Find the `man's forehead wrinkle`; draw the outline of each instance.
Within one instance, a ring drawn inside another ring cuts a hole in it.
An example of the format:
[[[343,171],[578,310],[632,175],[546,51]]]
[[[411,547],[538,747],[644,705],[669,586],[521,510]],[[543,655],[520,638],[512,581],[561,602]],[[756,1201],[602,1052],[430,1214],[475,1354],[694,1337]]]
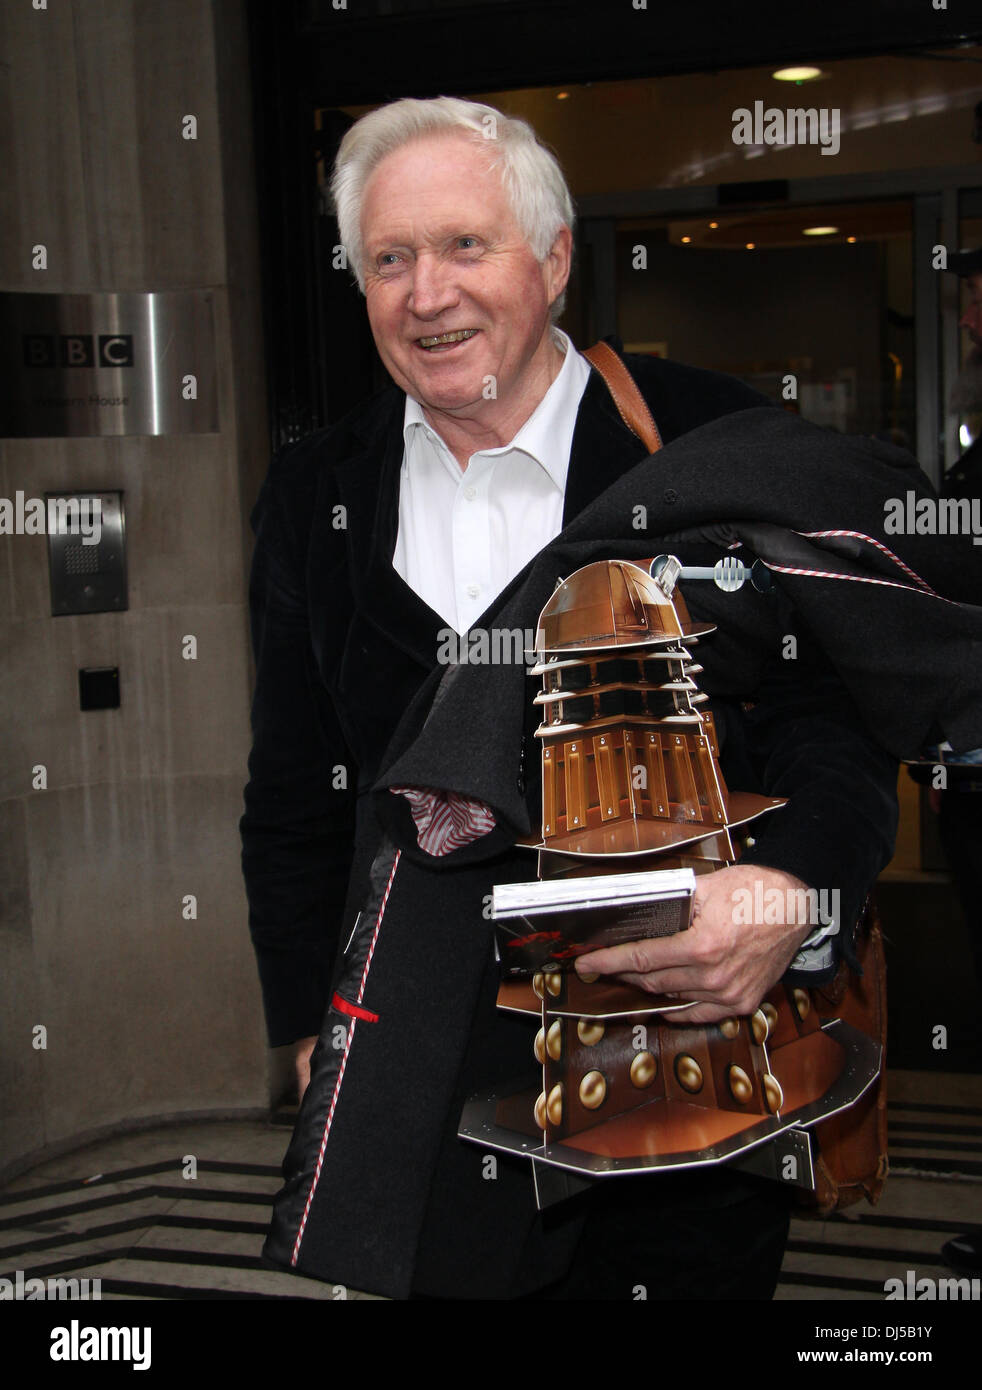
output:
[[[408,186],[405,202],[397,196],[382,200],[366,197],[363,215],[363,241],[367,250],[376,252],[388,246],[438,246],[458,235],[475,234],[493,242],[506,238],[508,227],[514,220],[506,203],[495,207],[477,191],[465,185],[457,190],[445,188],[431,189]],[[513,233],[520,235],[516,225]]]
[[[452,199],[474,200],[479,193],[474,181],[474,173],[491,177],[510,205],[502,178],[498,159],[493,151],[483,148],[487,143],[451,135],[449,139],[439,136],[414,140],[387,155],[371,173],[364,188],[362,214],[371,203],[378,176],[392,178],[392,162],[407,154],[435,145],[450,145],[450,153],[455,149],[461,153],[474,152],[480,157],[468,168],[460,171],[457,186],[445,184],[435,190],[425,190],[416,180],[416,174],[402,170],[403,176],[396,184],[395,195],[397,199],[403,186],[412,198],[411,217],[416,222],[425,212],[425,200],[428,192],[432,201],[437,204]]]

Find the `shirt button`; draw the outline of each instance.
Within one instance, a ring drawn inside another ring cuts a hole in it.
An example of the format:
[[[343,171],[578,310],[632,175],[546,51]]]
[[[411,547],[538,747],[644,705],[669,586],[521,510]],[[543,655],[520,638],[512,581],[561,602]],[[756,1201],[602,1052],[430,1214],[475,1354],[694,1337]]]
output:
[[[474,500],[477,494],[476,488],[472,486],[465,487],[464,494],[466,500]]]
[[[480,591],[479,586],[475,584],[468,585],[466,591],[469,598],[476,598]]]

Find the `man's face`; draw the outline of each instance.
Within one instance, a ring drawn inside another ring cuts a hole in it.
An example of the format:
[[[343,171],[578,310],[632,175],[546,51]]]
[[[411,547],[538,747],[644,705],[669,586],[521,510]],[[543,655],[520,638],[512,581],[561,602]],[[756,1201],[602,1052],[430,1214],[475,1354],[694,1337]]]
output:
[[[982,351],[982,272],[966,277],[965,285],[970,297],[965,311],[960,321],[960,327],[966,328],[976,352]]]
[[[520,417],[527,398],[526,419],[548,387],[550,358],[549,307],[565,285],[569,270],[571,236],[565,227],[542,265],[535,259],[514,218],[497,172],[489,168],[490,151],[465,137],[451,134],[420,139],[388,155],[371,175],[364,194],[361,221],[367,306],[376,346],[395,383],[431,411],[467,416],[493,428],[496,421]]]

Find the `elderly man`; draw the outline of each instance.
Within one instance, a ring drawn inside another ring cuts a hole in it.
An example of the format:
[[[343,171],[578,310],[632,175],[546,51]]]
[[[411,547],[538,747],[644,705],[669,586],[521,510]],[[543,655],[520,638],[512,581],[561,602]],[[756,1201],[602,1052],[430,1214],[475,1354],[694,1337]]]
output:
[[[416,846],[407,802],[387,775],[423,724],[436,681],[440,632],[490,625],[538,555],[649,452],[622,422],[604,381],[556,327],[570,268],[574,210],[559,167],[525,124],[472,102],[400,101],[362,118],[343,139],[333,180],[341,234],[394,388],[276,459],[257,506],[252,599],[257,683],[242,854],[271,1045],[294,1045],[301,1093],[308,1085],[266,1254],[273,1260],[326,1279],[401,1297],[638,1297],[771,1297],[787,1237],[788,1193],[775,1185],[725,1170],[615,1181],[583,1200],[537,1214],[527,1170],[500,1158],[494,1173],[455,1135],[463,1098],[524,1068],[532,1044],[525,1022],[495,1012],[495,966],[483,902],[493,882],[529,876],[530,861],[510,850],[505,806],[486,841],[431,862]],[[791,798],[740,864],[700,878],[693,927],[677,936],[596,953],[589,968],[698,1001],[688,1017],[706,1023],[750,1012],[792,965],[801,979],[827,978],[870,884],[893,850],[896,761],[875,744],[835,676],[814,662],[782,663],[778,651],[752,690],[707,673],[705,685],[724,736],[723,765],[740,784]],[[630,364],[667,447],[696,428],[767,403],[733,378],[640,358]],[[734,924],[734,890],[762,881],[765,887],[841,889],[844,921],[809,937],[809,925]],[[469,758],[468,740],[520,742],[522,729],[458,729],[461,761]],[[535,801],[533,770],[516,763],[519,795]],[[664,490],[664,523],[650,534],[671,531],[673,489]]]

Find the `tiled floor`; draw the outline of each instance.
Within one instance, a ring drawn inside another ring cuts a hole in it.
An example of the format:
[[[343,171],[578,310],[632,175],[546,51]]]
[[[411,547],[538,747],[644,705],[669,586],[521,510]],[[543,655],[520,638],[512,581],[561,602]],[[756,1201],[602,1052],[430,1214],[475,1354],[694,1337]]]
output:
[[[279,1166],[290,1134],[284,1127],[254,1122],[207,1122],[169,1126],[109,1140],[48,1162],[0,1191],[0,1276],[101,1278],[102,1299],[302,1299],[371,1298],[364,1294],[263,1267],[259,1258],[272,1196],[280,1184]],[[864,1204],[825,1222],[795,1220],[776,1299],[883,1300],[885,1279],[905,1276],[907,1269],[940,1278],[949,1275],[937,1252],[950,1235],[973,1227],[982,1232],[982,1077],[893,1071],[890,1075],[891,1175],[883,1198],[875,1210]]]
[[[951,1235],[973,1229],[982,1234],[982,1077],[974,1073],[944,1074],[899,1071],[888,1074],[891,1173],[882,1198],[875,1208],[864,1202],[826,1221],[794,1220],[776,1299],[884,1299],[884,1280],[904,1277],[908,1269],[933,1278],[953,1277],[939,1257],[940,1247]]]

